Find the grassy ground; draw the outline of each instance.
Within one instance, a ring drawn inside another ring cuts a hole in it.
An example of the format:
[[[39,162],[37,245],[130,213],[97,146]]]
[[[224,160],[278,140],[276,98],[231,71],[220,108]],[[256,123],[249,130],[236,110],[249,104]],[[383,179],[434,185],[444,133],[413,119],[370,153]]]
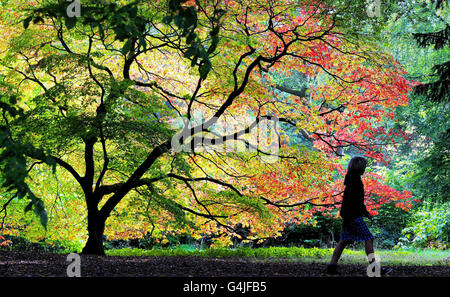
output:
[[[329,262],[333,249],[290,247],[250,248],[241,247],[234,249],[223,248],[217,249],[197,249],[192,246],[180,246],[173,249],[155,249],[149,250],[124,248],[120,249],[107,250],[106,254],[110,256],[198,256],[210,258],[223,258],[228,257],[249,259],[256,262],[278,261],[280,260],[292,262],[313,263],[320,263],[324,264]],[[450,251],[443,251],[427,249],[417,249],[413,250],[376,250],[375,253],[380,259],[382,265],[403,265],[436,266],[446,266],[450,265]],[[345,264],[359,264],[367,262],[366,256],[363,250],[358,250],[346,249],[343,253],[340,263]]]

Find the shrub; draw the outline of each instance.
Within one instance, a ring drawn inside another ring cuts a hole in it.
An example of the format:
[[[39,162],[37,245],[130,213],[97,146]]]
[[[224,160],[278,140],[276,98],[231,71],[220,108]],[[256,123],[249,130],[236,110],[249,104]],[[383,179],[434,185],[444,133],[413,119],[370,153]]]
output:
[[[255,244],[254,247],[263,246],[261,247],[282,246],[284,247],[299,246],[310,248],[317,247],[331,247],[338,240],[341,229],[342,220],[338,218],[330,217],[321,214],[317,214],[312,217],[316,224],[307,223],[309,224],[294,224],[285,228],[281,233],[281,236],[274,238],[269,238],[259,245]]]
[[[449,246],[450,228],[450,201],[440,205],[438,204],[432,204],[428,202],[424,203],[422,208],[412,215],[407,227],[402,232],[402,236],[397,247],[405,247],[410,246],[424,248],[432,248],[445,249]]]
[[[407,226],[408,220],[411,214],[404,210],[395,206],[394,204],[383,204],[378,210],[378,214],[374,216],[373,223],[368,225],[372,232],[376,237],[375,243],[378,248],[387,248],[389,249],[394,247],[402,236],[402,230]]]
[[[0,244],[0,250],[17,251],[43,252],[58,253],[63,253],[72,250],[66,246],[62,246],[61,242],[32,242],[20,236],[4,235],[4,240],[9,244],[5,245]]]
[[[11,242],[11,241],[6,239],[2,236],[0,234],[0,246],[8,246]]]

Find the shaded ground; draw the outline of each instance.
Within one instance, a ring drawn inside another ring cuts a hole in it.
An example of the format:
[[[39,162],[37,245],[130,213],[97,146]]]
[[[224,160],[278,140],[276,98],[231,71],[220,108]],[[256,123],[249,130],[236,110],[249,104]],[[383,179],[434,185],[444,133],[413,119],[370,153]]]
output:
[[[247,259],[223,258],[219,259],[189,256],[153,257],[130,257],[106,256],[102,257],[81,255],[81,276],[92,277],[113,277],[117,276],[126,277],[166,277],[170,276],[219,277],[236,277],[240,276],[259,277],[289,276],[294,277],[318,277],[329,276],[324,273],[325,264],[283,262],[281,261],[257,262]],[[0,251],[0,276],[13,277],[25,277],[54,276],[65,277],[67,266],[66,255],[33,253],[27,252],[10,252]],[[395,266],[393,272],[388,276],[393,277],[450,277],[450,265],[445,266]],[[366,266],[362,263],[358,265],[340,265],[340,276],[366,277]]]

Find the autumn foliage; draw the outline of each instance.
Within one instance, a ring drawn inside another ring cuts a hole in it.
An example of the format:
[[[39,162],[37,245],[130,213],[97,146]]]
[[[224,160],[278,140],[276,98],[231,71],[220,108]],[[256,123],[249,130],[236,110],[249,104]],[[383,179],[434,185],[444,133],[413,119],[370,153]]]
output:
[[[118,38],[119,26],[95,25],[88,18],[80,19],[74,30],[63,27],[56,18],[41,13],[42,20],[23,31],[10,23],[2,25],[13,31],[8,53],[13,63],[1,65],[10,72],[9,82],[27,81],[20,93],[27,100],[46,93],[66,77],[73,83],[65,84],[67,99],[61,92],[58,103],[48,101],[52,118],[61,118],[57,125],[66,125],[57,108],[64,108],[80,119],[78,125],[97,132],[93,150],[93,175],[99,182],[76,188],[76,181],[86,181],[59,167],[58,172],[65,181],[63,190],[71,189],[77,196],[66,197],[55,209],[79,209],[70,216],[83,220],[87,210],[80,209],[83,195],[104,193],[95,207],[107,217],[105,233],[109,238],[139,237],[148,232],[189,232],[197,239],[206,234],[216,234],[216,244],[227,245],[238,223],[251,227],[247,240],[261,239],[277,235],[289,224],[310,222],[314,213],[336,215],[342,196],[346,162],[351,154],[365,155],[375,165],[388,164],[385,147],[408,135],[394,126],[386,126],[386,120],[393,120],[396,107],[408,104],[408,95],[414,83],[405,79],[402,67],[374,41],[348,31],[337,18],[339,8],[331,6],[328,1],[288,1],[224,0],[220,1],[185,1],[174,10],[167,9],[176,1],[138,1],[139,14],[148,17],[148,31]],[[212,146],[205,149],[176,153],[169,149],[160,154],[137,179],[123,196],[120,189],[143,161],[166,145],[174,133],[170,128],[174,121],[182,117],[193,120],[197,114],[207,127],[196,136],[220,138],[214,130],[231,122],[242,133],[229,148],[239,144],[248,149],[239,152]],[[258,118],[271,116],[279,120],[277,163],[263,162],[266,150],[248,150],[253,137],[244,124],[235,120],[238,116]],[[384,203],[393,203],[405,209],[411,208],[411,193],[398,191],[389,186],[373,165],[364,176],[367,209],[374,215]],[[50,141],[45,142],[51,152],[71,164],[75,172],[87,172],[83,140],[88,148],[87,136],[79,134],[66,143],[71,149],[58,147]],[[55,128],[56,124],[41,130],[35,124],[31,140],[39,143],[39,134]],[[48,114],[36,109],[36,121],[45,127]],[[24,43],[21,38],[32,31],[37,40]],[[304,90],[303,94],[280,91],[280,86],[293,90]],[[302,85],[289,85],[289,78],[300,78]],[[102,103],[106,106],[106,119],[99,116]],[[196,21],[191,25],[186,17],[195,12]],[[55,217],[53,223],[62,224],[64,220]],[[58,228],[71,230],[71,223]],[[141,25],[127,24],[131,30]],[[100,120],[103,130],[96,131]],[[22,43],[20,50],[13,42]],[[47,88],[40,88],[39,81]]]

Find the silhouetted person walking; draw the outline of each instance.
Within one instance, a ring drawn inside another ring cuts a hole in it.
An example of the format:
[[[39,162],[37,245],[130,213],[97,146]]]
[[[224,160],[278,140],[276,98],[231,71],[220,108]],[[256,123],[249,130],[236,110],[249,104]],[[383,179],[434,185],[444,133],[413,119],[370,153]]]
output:
[[[335,249],[330,262],[327,267],[327,273],[332,274],[337,274],[337,263],[344,249],[347,245],[356,241],[365,241],[365,251],[368,257],[374,254],[373,241],[374,237],[369,230],[362,217],[367,217],[371,219],[372,217],[365,207],[364,200],[364,186],[361,177],[364,173],[367,165],[367,160],[362,157],[354,157],[349,161],[347,172],[344,181],[345,188],[340,213],[340,215],[343,219],[342,231],[340,236],[340,240]],[[391,270],[386,268],[381,268],[381,274],[385,274]],[[369,264],[376,260],[373,258],[369,259]]]

